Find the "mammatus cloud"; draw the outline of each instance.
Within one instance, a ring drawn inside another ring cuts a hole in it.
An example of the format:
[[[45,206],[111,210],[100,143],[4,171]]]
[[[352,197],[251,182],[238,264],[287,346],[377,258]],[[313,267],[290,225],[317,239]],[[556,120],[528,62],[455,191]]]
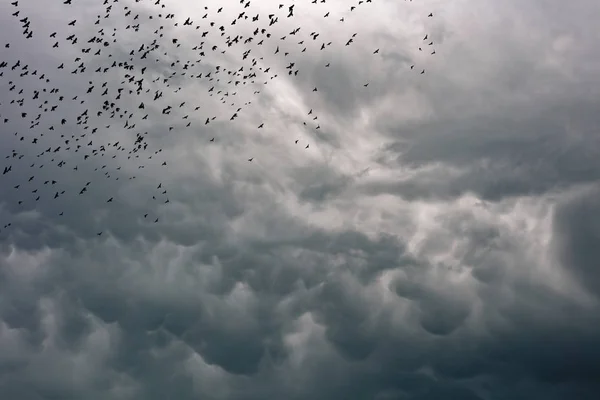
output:
[[[287,18],[288,8],[257,0],[250,4],[178,1],[173,3],[72,1],[72,5],[21,0],[0,5],[0,37],[11,45],[0,50],[0,62],[7,61],[0,84],[3,162],[15,167],[0,180],[0,397],[10,399],[323,399],[597,399],[599,391],[600,277],[598,272],[600,147],[597,116],[598,33],[591,19],[598,7],[593,1],[476,2],[468,1],[356,2],[354,12],[346,2],[296,2],[294,18]],[[227,36],[248,38],[258,25],[273,34],[261,47],[255,43],[226,47]],[[226,83],[242,65],[241,78],[260,66],[254,84]],[[124,81],[145,67],[143,91]],[[145,147],[130,154],[137,132],[143,132]],[[123,86],[122,98],[98,117],[106,97],[114,101]],[[160,46],[143,59],[129,51],[153,48],[154,38]],[[81,54],[95,34],[107,42]],[[34,37],[26,40],[20,19],[27,17]],[[41,109],[58,105],[29,130]],[[127,61],[133,70],[102,67]],[[279,15],[279,23],[268,26],[270,12]],[[77,56],[87,61],[74,75]],[[244,10],[250,18],[230,24]],[[77,45],[64,39],[76,32]],[[299,75],[288,75],[290,61]],[[64,62],[71,70],[55,69]]]

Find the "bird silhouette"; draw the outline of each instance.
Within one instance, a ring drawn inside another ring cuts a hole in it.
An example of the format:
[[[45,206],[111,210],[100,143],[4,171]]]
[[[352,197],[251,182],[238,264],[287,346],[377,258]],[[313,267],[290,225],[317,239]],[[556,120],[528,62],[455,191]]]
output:
[[[149,125],[164,126],[163,141],[179,132],[193,132],[217,147],[224,145],[228,140],[216,141],[213,129],[251,117],[254,98],[261,98],[265,86],[276,80],[292,80],[302,86],[302,66],[319,54],[324,62],[317,68],[327,68],[331,77],[337,73],[330,60],[342,49],[349,49],[362,40],[358,31],[343,40],[327,40],[327,29],[310,30],[297,21],[298,8],[313,13],[331,26],[351,20],[360,21],[360,12],[371,0],[359,1],[344,10],[337,9],[324,0],[274,5],[266,13],[247,0],[211,8],[206,4],[199,14],[179,15],[171,11],[163,0],[142,0],[125,4],[119,1],[99,0],[100,12],[87,23],[75,11],[71,0],[65,0],[52,5],[60,9],[62,17],[47,24],[49,34],[35,35],[36,23],[18,1],[11,2],[13,22],[20,30],[24,40],[4,43],[0,57],[0,87],[8,104],[0,104],[0,122],[15,144],[5,150],[0,178],[22,196],[14,201],[19,210],[32,210],[36,202],[53,201],[62,208],[58,215],[69,215],[73,201],[92,202],[100,195],[107,199],[103,206],[109,211],[122,206],[116,181],[136,180],[139,175],[128,171],[154,171],[171,165],[153,134],[149,134]],[[314,106],[298,124],[302,130],[321,130],[317,106],[328,93],[329,88],[311,85],[302,89],[308,91],[312,88],[312,97],[306,97]],[[157,221],[158,208],[171,203],[162,185],[147,194],[151,209],[140,215]],[[56,57],[51,66],[28,62],[27,53],[34,54],[36,46],[43,46]],[[222,108],[210,113],[184,95],[188,89],[203,95]],[[424,75],[426,59],[419,58],[411,62],[410,69],[418,68]],[[81,91],[59,86],[58,81],[81,84]],[[259,130],[270,124],[265,115],[255,121]],[[423,40],[434,46],[429,34],[425,34]],[[13,226],[12,222],[2,221],[5,230]],[[371,54],[379,56],[381,48],[376,48]],[[105,230],[98,226],[98,237]],[[250,162],[260,155],[245,158]],[[154,172],[143,172],[146,178]],[[151,122],[154,114],[161,116]]]

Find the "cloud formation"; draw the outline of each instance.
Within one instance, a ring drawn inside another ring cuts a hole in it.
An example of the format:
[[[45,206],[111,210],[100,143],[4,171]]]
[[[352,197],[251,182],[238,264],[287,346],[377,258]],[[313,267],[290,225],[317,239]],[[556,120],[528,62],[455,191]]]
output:
[[[246,400],[272,398],[307,399],[596,399],[600,390],[600,275],[598,268],[600,233],[600,139],[598,127],[598,32],[592,20],[599,6],[591,0],[503,2],[465,0],[361,3],[354,12],[343,1],[297,2],[294,19],[269,2],[252,0],[249,15],[279,13],[268,46],[251,48],[262,69],[252,84],[232,88],[221,81],[192,78],[192,74],[239,69],[244,46],[220,49],[226,36],[247,35],[256,27],[246,20],[230,26],[244,5],[178,0],[161,7],[154,2],[119,0],[108,18],[100,1],[74,1],[72,6],[29,0],[19,0],[19,10],[31,20],[34,37],[26,40],[10,3],[0,4],[0,36],[12,45],[0,51],[0,60],[8,63],[0,80],[1,125],[0,147],[16,169],[1,177],[0,206],[0,229],[0,397],[10,399],[193,399]],[[66,138],[88,132],[74,122],[84,109],[101,109],[104,98],[85,94],[92,80],[97,87],[106,81],[113,97],[127,71],[111,69],[99,78],[95,68],[129,60],[130,51],[156,39],[161,46],[145,60],[132,61],[136,71],[146,66],[144,93],[124,93],[119,106],[136,116],[136,131],[94,114],[88,128],[101,127],[91,140],[109,150],[82,162],[86,149],[36,156],[47,147],[63,146]],[[43,81],[9,70],[17,60],[47,75],[65,98],[80,97],[43,118],[43,127],[55,125],[60,132],[44,131],[43,148],[33,146],[27,132],[38,111],[29,101],[22,107],[10,102],[36,90]],[[81,42],[97,33],[96,14],[107,39],[115,32],[114,41],[78,75],[55,68],[81,56],[79,48],[63,41],[74,28]],[[147,148],[128,157],[108,144],[133,140],[137,129],[143,131]],[[126,7],[139,16],[139,32],[127,28]],[[65,190],[57,200],[32,201],[34,185],[44,197]],[[186,60],[196,61],[200,41],[206,42],[202,61],[184,71]],[[211,13],[222,5],[223,12],[202,20],[205,3]],[[302,28],[292,42],[279,39],[298,27]],[[217,22],[206,39],[200,34],[211,20]],[[210,87],[230,93],[227,97],[209,96]],[[182,27],[188,15],[203,28]],[[299,76],[288,75],[288,63],[295,61]],[[292,61],[273,54],[278,43]],[[77,193],[88,181],[92,182],[86,196]],[[63,42],[53,49],[52,31]],[[161,101],[152,101],[156,91],[164,91]],[[167,104],[174,108],[170,115],[161,114]],[[214,29],[227,26],[224,38]],[[343,46],[355,32],[354,44]]]

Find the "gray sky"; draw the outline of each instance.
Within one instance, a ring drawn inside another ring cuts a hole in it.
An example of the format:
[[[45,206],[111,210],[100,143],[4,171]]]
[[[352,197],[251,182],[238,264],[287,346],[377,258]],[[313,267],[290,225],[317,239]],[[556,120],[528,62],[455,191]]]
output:
[[[113,1],[110,11],[98,0],[49,1],[19,0],[17,8],[7,1],[0,3],[0,106],[1,169],[12,166],[0,179],[0,395],[1,399],[205,399],[224,400],[285,399],[412,400],[597,399],[600,392],[600,134],[598,1],[531,0],[373,1],[369,3],[286,1],[280,10],[275,2],[253,0],[247,9],[240,2],[188,1]],[[139,132],[146,147],[128,155]],[[244,43],[257,27],[267,29],[271,37],[259,32],[252,43]],[[227,48],[224,39],[241,35],[239,43]],[[144,79],[139,95],[129,77]],[[277,14],[279,22],[268,27],[268,14]],[[243,10],[250,18],[231,23]],[[287,7],[294,2],[294,17],[287,18]],[[290,61],[299,75],[287,75]],[[76,45],[65,39],[74,33]]]

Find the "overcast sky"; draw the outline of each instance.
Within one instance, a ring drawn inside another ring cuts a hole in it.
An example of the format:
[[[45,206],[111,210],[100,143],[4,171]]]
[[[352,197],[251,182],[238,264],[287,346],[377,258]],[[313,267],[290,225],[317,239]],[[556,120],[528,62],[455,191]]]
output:
[[[600,394],[600,59],[599,1],[591,0],[447,0],[295,1],[252,0],[247,9],[238,1],[118,0],[109,12],[99,0],[18,0],[18,7],[5,0],[0,3],[0,104],[0,169],[13,168],[0,177],[0,399],[179,400],[339,399],[350,400],[466,400],[597,399]],[[137,132],[143,135],[145,146],[130,155]],[[258,33],[252,43],[243,43],[258,26],[272,34]],[[144,79],[139,95],[127,78]],[[227,48],[226,37],[242,36],[238,43]],[[121,111],[101,110],[106,99]],[[127,61],[133,68],[102,68]],[[270,27],[268,14],[277,14],[278,22]],[[244,10],[249,18],[230,24]],[[289,5],[295,4],[294,17],[287,18]],[[152,51],[142,60],[140,46]]]

